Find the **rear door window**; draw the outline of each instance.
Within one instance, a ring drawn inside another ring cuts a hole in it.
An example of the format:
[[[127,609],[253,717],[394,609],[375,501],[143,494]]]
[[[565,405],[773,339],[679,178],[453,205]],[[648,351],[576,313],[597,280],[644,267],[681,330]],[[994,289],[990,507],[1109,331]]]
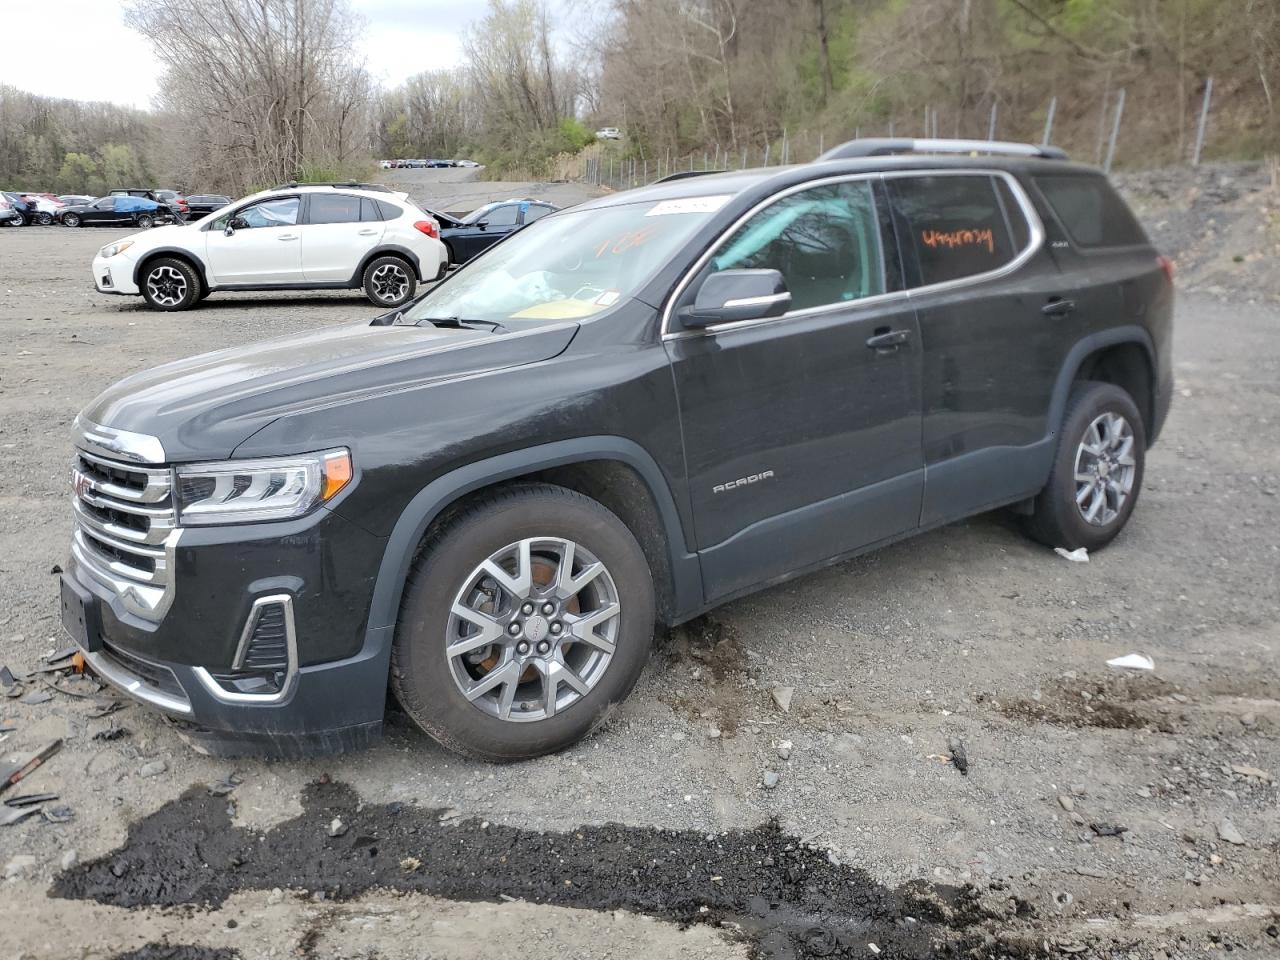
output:
[[[1101,175],[1068,175],[1036,176],[1034,181],[1073,242],[1082,248],[1120,246],[1147,245],[1149,241],[1144,231],[1125,203]]]
[[[968,278],[999,269],[1012,261],[1026,244],[1016,242],[1009,217],[1023,218],[1020,232],[1025,239],[1030,235],[1020,206],[1006,212],[992,177],[987,175],[937,175],[888,178],[887,186],[902,231],[907,233],[907,244],[917,263],[919,276],[912,278],[911,286],[924,286]]]
[[[870,182],[862,180],[828,184],[787,195],[753,216],[729,237],[711,263],[714,270],[776,268],[782,275],[792,296],[792,311],[846,302],[885,292],[878,223]]]
[[[309,201],[308,224],[324,224],[357,222],[361,220],[361,198],[349,195],[337,194],[312,194]]]

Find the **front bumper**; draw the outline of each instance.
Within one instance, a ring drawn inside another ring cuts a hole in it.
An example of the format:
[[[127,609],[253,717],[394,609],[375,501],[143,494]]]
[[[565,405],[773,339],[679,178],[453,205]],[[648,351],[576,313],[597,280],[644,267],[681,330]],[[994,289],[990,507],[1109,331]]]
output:
[[[368,630],[368,613],[375,575],[386,542],[324,509],[298,521],[178,530],[167,547],[167,598],[148,616],[146,598],[130,596],[131,584],[104,570],[101,556],[76,541],[64,576],[64,624],[68,604],[83,612],[79,633],[70,627],[90,667],[109,685],[179,721],[180,732],[200,750],[216,754],[296,757],[352,749],[366,744],[379,733],[384,712],[390,654],[391,628]],[[237,676],[256,611],[265,603],[287,611],[288,667],[277,689],[267,693],[243,693],[227,678]]]
[[[97,255],[92,262],[92,276],[95,287],[100,293],[131,295],[137,295],[141,292],[134,280],[135,261],[127,258],[122,254],[107,258]]]

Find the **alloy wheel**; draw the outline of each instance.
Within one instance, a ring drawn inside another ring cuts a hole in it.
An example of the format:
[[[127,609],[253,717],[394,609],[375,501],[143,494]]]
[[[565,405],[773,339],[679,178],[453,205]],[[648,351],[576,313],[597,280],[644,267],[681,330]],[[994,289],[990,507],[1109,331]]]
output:
[[[155,268],[148,273],[146,283],[149,295],[156,304],[167,307],[176,306],[185,298],[188,288],[187,279],[180,270],[166,265]]]
[[[1086,429],[1077,450],[1075,461],[1076,505],[1083,519],[1094,526],[1106,526],[1118,517],[1132,493],[1136,472],[1133,429],[1124,416],[1107,411],[1095,418]]]
[[[389,263],[377,268],[373,273],[371,279],[371,286],[376,297],[381,301],[389,305],[397,302],[407,295],[409,287],[409,278],[403,267]]]
[[[78,216],[74,214],[68,214],[63,217],[63,225],[70,227],[79,227],[80,220]]]
[[[528,722],[549,719],[578,703],[601,681],[615,653],[621,610],[615,581],[605,565],[580,544],[562,538],[541,537],[519,541],[500,549],[472,570],[455,596],[446,630],[445,651],[453,680],[464,697],[483,712],[509,722]]]

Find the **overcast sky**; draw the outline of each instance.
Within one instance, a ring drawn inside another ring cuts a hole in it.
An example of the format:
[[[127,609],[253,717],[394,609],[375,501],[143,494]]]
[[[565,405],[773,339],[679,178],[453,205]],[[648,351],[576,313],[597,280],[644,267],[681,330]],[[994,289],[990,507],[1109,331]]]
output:
[[[150,107],[160,71],[147,41],[123,23],[123,4],[115,0],[43,0],[22,27],[11,16],[0,64],[0,81],[37,94],[81,100],[103,100],[144,108]],[[481,0],[347,0],[367,22],[361,51],[373,76],[385,86],[393,86],[421,71],[456,65],[461,59],[461,36],[468,25],[482,16],[487,5]]]

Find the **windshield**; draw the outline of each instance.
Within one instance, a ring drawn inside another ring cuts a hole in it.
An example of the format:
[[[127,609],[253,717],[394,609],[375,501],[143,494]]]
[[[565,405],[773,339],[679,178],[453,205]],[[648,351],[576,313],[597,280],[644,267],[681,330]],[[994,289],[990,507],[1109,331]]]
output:
[[[565,212],[543,217],[496,246],[427,294],[397,322],[404,324],[443,319],[504,323],[510,320],[553,320],[589,317],[628,298],[691,237],[694,231],[731,198],[724,195],[632,204]]]

